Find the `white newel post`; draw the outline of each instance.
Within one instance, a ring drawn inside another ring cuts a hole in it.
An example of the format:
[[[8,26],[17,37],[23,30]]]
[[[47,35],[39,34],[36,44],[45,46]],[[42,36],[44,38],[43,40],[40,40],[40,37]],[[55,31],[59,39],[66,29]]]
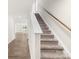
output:
[[[33,0],[32,12],[35,13],[39,12],[38,11],[38,0]]]
[[[36,33],[35,36],[35,59],[40,59],[40,36],[41,34],[40,33]]]

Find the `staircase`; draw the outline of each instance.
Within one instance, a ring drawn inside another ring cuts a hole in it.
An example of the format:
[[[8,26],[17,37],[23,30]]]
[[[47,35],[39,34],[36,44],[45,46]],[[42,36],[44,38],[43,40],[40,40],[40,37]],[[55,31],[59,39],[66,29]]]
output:
[[[35,13],[35,15],[40,26],[43,32],[43,34],[41,34],[41,49],[40,47],[41,53],[41,57],[39,58],[44,59],[70,59],[70,57],[66,54],[64,52],[64,48],[57,43],[59,43],[57,39],[55,38],[54,34],[52,34],[50,30],[49,29],[49,28],[45,23],[42,18],[39,14],[40,13]]]

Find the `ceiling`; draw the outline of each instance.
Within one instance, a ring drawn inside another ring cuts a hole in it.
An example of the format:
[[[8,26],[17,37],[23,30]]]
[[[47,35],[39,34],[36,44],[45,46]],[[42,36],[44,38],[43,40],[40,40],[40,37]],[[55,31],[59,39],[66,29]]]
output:
[[[32,4],[33,0],[8,0],[8,12],[9,16],[13,15],[11,16],[15,15],[13,16],[18,15],[29,15],[32,9]]]

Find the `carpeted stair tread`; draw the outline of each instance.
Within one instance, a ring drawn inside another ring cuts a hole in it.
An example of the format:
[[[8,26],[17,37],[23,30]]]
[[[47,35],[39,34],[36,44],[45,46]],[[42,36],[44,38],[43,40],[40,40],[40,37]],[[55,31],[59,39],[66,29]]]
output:
[[[54,38],[54,35],[52,34],[41,34],[41,39],[47,39],[45,38],[52,39]]]
[[[41,50],[63,50],[63,47],[62,47],[58,45],[51,45],[41,44]]]
[[[51,53],[45,52],[41,52],[41,59],[69,59],[69,57],[63,53]]]

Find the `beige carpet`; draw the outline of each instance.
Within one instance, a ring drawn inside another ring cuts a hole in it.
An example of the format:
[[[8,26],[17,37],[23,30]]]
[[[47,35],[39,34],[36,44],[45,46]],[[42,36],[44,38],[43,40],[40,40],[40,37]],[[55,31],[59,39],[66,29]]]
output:
[[[29,47],[28,44],[27,35],[23,33],[16,33],[16,39],[11,42],[8,46],[8,59],[30,59]]]

